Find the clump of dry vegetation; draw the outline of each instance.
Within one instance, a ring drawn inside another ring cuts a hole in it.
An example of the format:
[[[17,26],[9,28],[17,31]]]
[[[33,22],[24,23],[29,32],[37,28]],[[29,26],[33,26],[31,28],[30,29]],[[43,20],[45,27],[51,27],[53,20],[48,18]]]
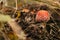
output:
[[[42,0],[23,0],[25,1],[19,0],[19,3],[17,0],[15,1],[12,2],[12,4],[14,4],[14,8],[13,5],[12,6],[9,2],[10,5],[2,7],[3,5],[4,4],[0,4],[1,5],[0,9],[1,7],[0,11],[2,16],[1,15],[2,18],[1,17],[2,20],[0,20],[0,40],[60,40],[60,1],[58,0],[44,0],[46,1]],[[50,16],[50,20],[46,22],[38,22],[34,19],[36,19],[37,12],[40,10],[45,10],[49,12]],[[16,10],[15,5],[16,1],[18,2],[16,6],[17,8]],[[7,15],[8,18],[8,15],[10,19],[6,18]],[[4,21],[5,19],[6,19],[6,21]],[[3,17],[4,19],[2,19]]]

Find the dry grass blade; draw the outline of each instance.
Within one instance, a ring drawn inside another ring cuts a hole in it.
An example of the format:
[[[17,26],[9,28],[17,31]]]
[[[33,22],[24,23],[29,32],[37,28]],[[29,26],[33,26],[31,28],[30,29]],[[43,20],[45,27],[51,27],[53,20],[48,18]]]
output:
[[[11,27],[14,32],[18,37],[20,40],[25,40],[26,38],[24,33],[20,26],[18,25],[17,24],[15,21],[9,21],[8,23]]]

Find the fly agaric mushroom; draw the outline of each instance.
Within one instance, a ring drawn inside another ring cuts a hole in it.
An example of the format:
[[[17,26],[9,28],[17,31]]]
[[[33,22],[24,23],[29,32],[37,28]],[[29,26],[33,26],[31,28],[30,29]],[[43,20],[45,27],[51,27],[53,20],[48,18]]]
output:
[[[39,22],[48,22],[50,19],[50,15],[48,11],[44,10],[41,10],[37,12],[36,17],[36,21]]]

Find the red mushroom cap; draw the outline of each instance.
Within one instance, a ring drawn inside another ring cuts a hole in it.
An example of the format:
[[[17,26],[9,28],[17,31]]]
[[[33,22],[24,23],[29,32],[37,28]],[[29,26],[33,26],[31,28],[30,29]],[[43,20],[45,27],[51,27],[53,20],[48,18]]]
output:
[[[41,10],[37,12],[36,17],[36,21],[38,22],[42,22],[40,21],[44,22],[48,22],[50,19],[50,15],[48,11],[44,10]]]

